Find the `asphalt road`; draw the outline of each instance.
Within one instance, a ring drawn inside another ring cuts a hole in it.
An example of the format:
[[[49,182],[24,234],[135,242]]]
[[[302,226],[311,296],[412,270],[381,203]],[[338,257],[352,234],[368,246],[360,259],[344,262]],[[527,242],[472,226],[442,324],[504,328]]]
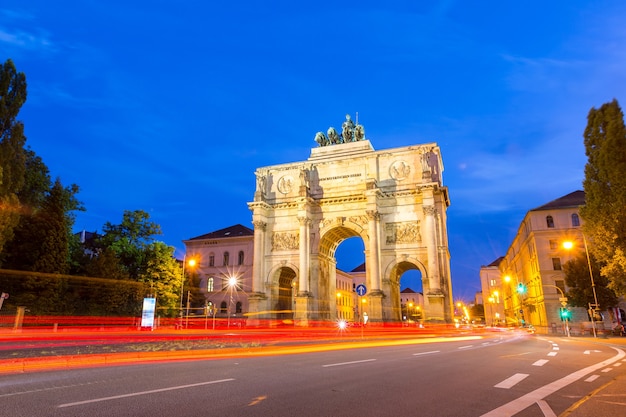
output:
[[[582,339],[554,338],[535,335],[504,333],[487,336],[433,341],[416,340],[397,345],[303,353],[275,356],[144,364],[8,375],[0,376],[0,416],[272,416],[456,416],[555,416],[564,413],[577,402],[624,371],[625,353],[622,349],[591,343]]]

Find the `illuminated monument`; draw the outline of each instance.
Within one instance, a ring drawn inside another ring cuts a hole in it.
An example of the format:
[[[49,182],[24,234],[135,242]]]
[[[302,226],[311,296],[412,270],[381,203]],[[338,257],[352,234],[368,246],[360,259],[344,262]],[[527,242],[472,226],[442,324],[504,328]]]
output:
[[[372,323],[401,321],[400,278],[405,271],[416,269],[421,272],[424,296],[424,321],[451,322],[453,308],[446,220],[446,211],[449,204],[448,188],[443,185],[442,175],[443,167],[439,146],[433,143],[375,151],[366,136],[363,127],[346,116],[340,134],[332,126],[325,134],[321,132],[314,137],[317,144],[306,161],[264,167],[256,169],[257,184],[253,202],[247,203],[253,214],[254,236],[254,262],[252,275],[252,291],[249,295],[250,317],[268,318],[285,317],[278,312],[293,311],[293,319],[302,324],[316,320],[334,320],[337,316],[335,251],[342,241],[351,237],[360,237],[364,243],[366,267],[366,292],[362,309]]]

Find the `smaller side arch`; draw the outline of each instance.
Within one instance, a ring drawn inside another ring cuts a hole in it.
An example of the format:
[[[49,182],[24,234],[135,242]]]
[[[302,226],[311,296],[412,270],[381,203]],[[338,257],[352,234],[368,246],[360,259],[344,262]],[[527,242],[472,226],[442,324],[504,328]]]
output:
[[[419,260],[410,256],[404,258],[399,260],[394,260],[387,265],[384,272],[384,276],[391,278],[396,274],[398,278],[405,272],[412,268],[405,268],[399,266],[404,263],[413,264],[419,270],[422,275],[422,280],[423,284],[427,283],[428,277],[427,269],[425,265]]]
[[[394,321],[402,321],[402,307],[400,289],[400,279],[403,274],[410,270],[417,269],[421,275],[422,291],[425,292],[428,287],[428,278],[426,266],[419,260],[410,256],[403,256],[399,259],[395,259],[386,265],[384,272],[383,287],[383,293],[387,295],[383,301],[383,309],[386,310],[385,316],[390,318]],[[428,300],[424,299],[424,305]]]
[[[299,269],[294,264],[287,262],[282,262],[271,269],[267,277],[266,287],[269,291],[268,307],[274,317],[280,319],[293,319],[294,315],[295,294],[297,294],[298,288]]]

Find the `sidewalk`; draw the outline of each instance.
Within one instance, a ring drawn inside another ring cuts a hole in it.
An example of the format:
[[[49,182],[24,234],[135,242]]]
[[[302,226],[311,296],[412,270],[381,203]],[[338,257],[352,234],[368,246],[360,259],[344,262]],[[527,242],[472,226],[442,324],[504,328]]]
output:
[[[610,365],[613,369],[609,375],[614,378],[574,404],[567,410],[558,417],[573,417],[606,416],[615,417],[624,415],[626,408],[626,357]],[[626,337],[600,337],[596,339],[585,337],[586,341],[619,348],[626,351]]]

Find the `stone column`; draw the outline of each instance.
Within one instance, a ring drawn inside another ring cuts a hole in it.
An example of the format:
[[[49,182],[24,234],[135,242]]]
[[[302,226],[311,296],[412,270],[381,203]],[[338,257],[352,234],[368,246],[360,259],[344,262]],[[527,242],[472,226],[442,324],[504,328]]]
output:
[[[299,233],[299,267],[300,271],[299,278],[299,294],[306,295],[309,291],[309,228],[310,220],[305,217],[297,217],[300,224]]]
[[[366,213],[368,217],[369,249],[370,248],[369,252],[368,263],[366,267],[369,272],[370,280],[368,284],[372,287],[367,291],[380,292],[381,285],[379,247],[379,223],[380,215],[378,211],[368,210]]]
[[[423,206],[424,220],[424,233],[421,235],[425,237],[425,242],[427,247],[428,265],[429,291],[428,289],[428,294],[439,294],[441,291],[439,280],[439,276],[438,259],[435,228],[435,219],[436,209],[432,204],[427,206]]]
[[[264,264],[264,250],[266,223],[257,220],[253,221],[254,229],[254,248],[253,269],[252,292],[255,293],[264,293],[265,289],[263,284],[264,270],[263,266]]]

